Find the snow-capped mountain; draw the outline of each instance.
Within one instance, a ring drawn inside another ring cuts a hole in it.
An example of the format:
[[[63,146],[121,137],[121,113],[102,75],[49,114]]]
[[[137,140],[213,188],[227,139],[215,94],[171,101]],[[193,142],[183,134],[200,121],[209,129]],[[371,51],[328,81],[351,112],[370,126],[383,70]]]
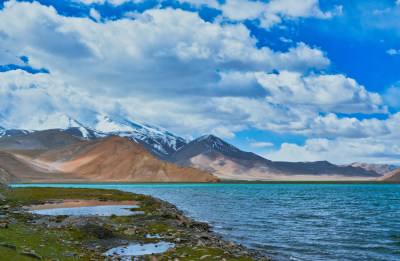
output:
[[[0,130],[0,137],[9,137],[14,136],[27,134],[31,132],[32,131],[25,130],[21,130],[15,129],[7,130],[4,129]]]
[[[0,129],[0,137],[4,137],[20,135],[34,132],[38,130],[53,129],[57,129],[74,136],[82,137],[91,140],[115,135],[128,138],[140,144],[148,149],[151,153],[160,158],[169,161],[176,151],[188,143],[184,138],[177,136],[166,130],[157,126],[139,124],[120,117],[111,118],[102,114],[95,114],[94,119],[90,122],[84,124],[67,115],[59,113],[35,117],[19,123],[15,122],[5,122],[9,128]],[[3,122],[0,123],[4,126]]]
[[[184,138],[177,136],[166,130],[157,126],[147,125],[132,122],[126,119],[118,117],[118,119],[111,118],[101,114],[98,114],[92,128],[85,128],[83,131],[82,128],[71,128],[65,131],[71,134],[84,137],[89,139],[102,138],[108,136],[115,135],[128,138],[140,144],[145,147],[154,155],[164,160],[170,161],[174,153],[179,149],[188,143]],[[82,135],[76,135],[78,134],[73,132],[81,131]]]

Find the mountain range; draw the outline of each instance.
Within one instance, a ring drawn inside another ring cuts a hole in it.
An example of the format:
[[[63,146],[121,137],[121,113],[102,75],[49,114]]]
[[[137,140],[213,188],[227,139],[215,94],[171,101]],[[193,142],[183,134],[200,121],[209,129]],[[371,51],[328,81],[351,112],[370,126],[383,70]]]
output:
[[[14,156],[17,161],[25,160],[27,169],[31,169],[33,161],[41,173],[61,173],[60,177],[82,180],[86,179],[104,181],[114,180],[127,181],[188,181],[245,180],[353,180],[377,179],[385,174],[398,168],[397,166],[387,165],[355,163],[347,165],[335,165],[326,161],[310,162],[274,162],[253,153],[243,151],[213,135],[205,135],[189,142],[183,138],[157,126],[136,123],[120,118],[116,120],[97,113],[92,126],[86,126],[65,115],[59,115],[56,123],[43,122],[47,125],[63,127],[51,130],[41,131],[29,129],[7,129],[0,126],[0,149],[10,157]],[[134,169],[137,174],[139,161],[146,165],[140,165],[141,172],[135,176],[129,176]],[[15,180],[19,174],[9,170],[10,180]],[[184,177],[183,170],[191,174],[195,170],[202,171]],[[115,155],[106,155],[111,150],[119,153]],[[0,166],[0,171],[5,170],[3,162]],[[177,172],[176,176],[171,176],[171,172]],[[179,166],[190,168],[180,170]],[[45,128],[40,125],[38,129]],[[159,175],[153,175],[156,171]],[[137,161],[137,157],[142,160]]]

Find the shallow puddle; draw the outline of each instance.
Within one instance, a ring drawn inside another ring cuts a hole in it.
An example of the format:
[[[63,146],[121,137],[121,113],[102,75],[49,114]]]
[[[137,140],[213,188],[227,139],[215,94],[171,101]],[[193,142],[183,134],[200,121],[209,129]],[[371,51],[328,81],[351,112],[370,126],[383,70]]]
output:
[[[79,200],[77,201],[65,201],[58,203],[48,203],[40,205],[36,205],[27,207],[25,209],[32,213],[46,215],[90,215],[109,216],[113,215],[121,216],[125,216],[139,213],[136,211],[134,212],[129,209],[139,207],[136,201],[118,201],[120,202],[112,201],[86,200]]]
[[[110,249],[110,250],[104,253],[107,256],[116,256],[121,257],[121,260],[132,260],[131,257],[134,256],[141,256],[151,254],[165,253],[169,248],[175,247],[173,243],[165,242],[160,242],[158,243],[146,244],[142,245],[138,244],[131,244],[126,246],[122,246]]]

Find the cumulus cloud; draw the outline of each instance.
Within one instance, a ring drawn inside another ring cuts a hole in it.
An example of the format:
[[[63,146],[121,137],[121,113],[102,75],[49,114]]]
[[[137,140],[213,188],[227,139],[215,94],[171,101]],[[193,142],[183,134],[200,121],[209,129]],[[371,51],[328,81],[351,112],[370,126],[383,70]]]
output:
[[[30,112],[63,111],[83,122],[89,121],[92,111],[103,111],[127,116],[129,120],[154,123],[180,133],[195,136],[210,132],[225,137],[234,137],[234,132],[250,127],[281,132],[293,132],[311,136],[368,137],[376,133],[383,135],[392,129],[386,126],[388,122],[336,117],[335,112],[351,113],[358,112],[368,113],[385,112],[380,95],[368,91],[352,79],[340,74],[332,75],[318,73],[330,67],[330,61],[321,49],[298,43],[284,52],[275,51],[268,47],[258,48],[256,39],[242,23],[205,22],[197,13],[170,8],[146,10],[142,13],[132,13],[126,18],[98,23],[87,17],[63,17],[53,8],[34,3],[8,1],[0,12],[0,46],[7,46],[10,56],[0,54],[2,61],[17,60],[23,55],[28,56],[30,65],[36,68],[48,68],[51,74],[30,75],[19,71],[3,73],[4,99],[10,95],[11,101],[2,105],[1,113],[15,119]],[[318,15],[316,1],[306,1],[312,11],[286,9],[273,0],[274,11],[289,17]],[[10,84],[15,76],[25,81]],[[94,8],[91,16],[99,20]],[[32,90],[26,86],[36,86]],[[258,6],[264,3],[255,2]],[[36,97],[29,101],[28,97]]]
[[[90,112],[89,108],[95,108],[93,102],[86,93],[67,85],[64,81],[43,73],[31,74],[21,70],[16,70],[0,73],[0,99],[7,102],[0,103],[0,115],[4,117],[0,123],[3,127],[8,129],[13,128],[34,129],[38,126],[48,126],[48,128],[64,127],[62,126],[55,126],[62,120],[57,118],[60,116],[59,112],[67,112],[75,118],[84,121],[86,116]]]
[[[297,72],[282,71],[278,74],[273,74],[257,73],[256,76],[260,84],[266,89],[269,94],[267,97],[268,102],[280,104],[307,105],[317,106],[322,111],[332,111],[346,113],[362,112],[369,113],[379,112],[383,110],[382,105],[382,100],[379,94],[366,91],[364,87],[358,84],[355,80],[340,74],[334,75],[317,75],[313,74],[305,76]]]
[[[224,24],[204,22],[196,13],[172,9],[152,9],[137,15],[136,20],[124,19],[102,23],[97,23],[87,18],[62,17],[51,7],[46,7],[36,3],[21,3],[12,1],[6,3],[0,14],[0,30],[13,37],[6,42],[17,55],[27,55],[34,66],[40,68],[44,67],[56,74],[61,74],[74,85],[81,86],[83,81],[86,88],[96,93],[105,92],[111,96],[121,96],[127,93],[143,94],[153,89],[153,95],[197,95],[203,87],[212,88],[218,84],[224,71],[270,71],[274,69],[287,68],[293,70],[307,70],[307,68],[324,68],[329,65],[329,61],[320,50],[311,48],[303,44],[292,48],[286,53],[274,52],[267,47],[257,49],[255,40],[243,24]],[[213,91],[214,96],[219,91]]]
[[[341,6],[337,6],[334,10],[325,12],[321,11],[319,7],[319,0],[313,0],[298,1],[294,0],[272,0],[268,2],[259,1],[237,0],[228,0],[221,4],[217,1],[209,0],[196,1],[190,0],[179,0],[179,2],[186,2],[197,7],[205,5],[222,11],[222,17],[229,20],[234,21],[254,20],[257,19],[260,21],[260,26],[268,29],[275,25],[280,23],[284,20],[295,20],[299,18],[306,18],[313,17],[323,19],[328,19],[336,15],[341,13]]]
[[[308,18],[312,17],[322,19],[328,19],[336,15],[341,14],[342,6],[337,6],[332,10],[324,12],[319,9],[319,0],[305,0],[301,1],[293,0],[272,0],[268,2],[260,1],[238,0],[227,0],[220,3],[222,1],[210,0],[177,0],[180,4],[187,3],[194,7],[198,8],[205,6],[219,10],[222,12],[221,18],[231,20],[229,21],[259,20],[262,27],[268,29],[275,25],[280,23],[284,20],[295,20],[301,18]],[[115,6],[118,6],[128,2],[132,2],[137,3],[144,2],[147,0],[72,0],[86,5],[97,4],[103,4],[108,3]],[[159,3],[168,2],[165,0],[158,0]]]
[[[330,139],[324,138],[313,138],[307,139],[304,145],[300,145],[291,143],[283,143],[279,150],[266,153],[262,155],[272,160],[307,161],[328,160],[337,164],[346,164],[357,161],[371,163],[394,164],[400,164],[400,133],[397,131],[400,127],[400,113],[395,113],[385,120],[380,121],[376,120],[371,120],[374,122],[364,122],[360,128],[368,129],[371,127],[366,124],[381,124],[387,131],[382,132],[378,131],[362,138],[355,139],[351,137],[339,137]],[[336,124],[335,127],[341,126]]]
[[[283,143],[278,151],[267,153],[262,156],[272,160],[283,161],[281,160],[298,162],[299,161],[314,161],[327,160],[336,164],[347,164],[358,161],[369,163],[394,164],[399,164],[400,150],[400,142],[396,141],[381,140],[372,138],[355,139],[341,138],[332,140],[321,138],[316,138],[312,139],[308,139],[304,145],[300,145],[288,143]]]

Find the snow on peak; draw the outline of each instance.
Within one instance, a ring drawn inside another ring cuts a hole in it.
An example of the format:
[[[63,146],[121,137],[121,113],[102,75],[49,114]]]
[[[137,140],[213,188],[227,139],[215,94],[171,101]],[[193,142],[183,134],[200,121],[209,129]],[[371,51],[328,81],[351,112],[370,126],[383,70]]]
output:
[[[16,129],[35,130],[39,130],[54,129],[58,128],[65,129],[73,127],[79,127],[83,125],[81,124],[67,115],[60,113],[54,113],[52,114],[40,114],[32,115],[28,118],[21,120],[8,122],[7,129]]]
[[[96,120],[94,128],[99,131],[108,133],[113,132],[129,132],[134,131],[134,128],[125,124],[117,122],[104,115],[100,114],[96,115]]]

